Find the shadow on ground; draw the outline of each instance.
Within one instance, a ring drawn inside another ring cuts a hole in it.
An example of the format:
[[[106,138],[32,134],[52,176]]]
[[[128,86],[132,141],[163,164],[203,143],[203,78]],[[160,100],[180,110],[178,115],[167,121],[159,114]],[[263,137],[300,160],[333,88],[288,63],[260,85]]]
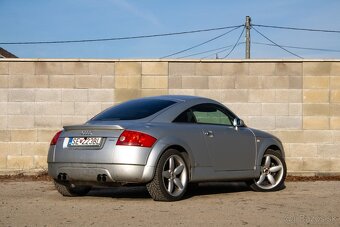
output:
[[[250,191],[249,187],[245,183],[241,182],[226,182],[220,183],[200,183],[199,186],[189,188],[185,195],[183,199],[186,199],[197,196],[218,194],[231,193],[236,193],[246,191]],[[145,186],[133,186],[129,187],[122,187],[100,188],[95,188],[89,192],[88,196],[97,197],[125,198],[132,198],[149,199],[151,198]]]

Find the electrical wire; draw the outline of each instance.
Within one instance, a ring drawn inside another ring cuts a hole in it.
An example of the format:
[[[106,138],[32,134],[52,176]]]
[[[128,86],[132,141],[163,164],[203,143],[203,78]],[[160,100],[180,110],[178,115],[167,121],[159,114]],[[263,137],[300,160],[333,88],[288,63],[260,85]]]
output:
[[[266,36],[260,32],[254,27],[252,27],[256,32],[266,39],[272,43],[276,46],[289,53],[299,58],[303,59],[304,58],[288,50],[275,42],[270,39]]]
[[[196,30],[178,32],[170,33],[157,34],[145,35],[136,36],[120,37],[107,38],[91,39],[71,40],[48,41],[39,41],[19,42],[0,42],[0,45],[26,45],[31,44],[29,45],[36,44],[56,44],[71,43],[75,43],[96,42],[110,41],[125,40],[135,39],[148,38],[159,37],[168,36],[181,35],[188,34],[206,32],[221,30],[223,30],[233,28],[238,28],[245,25],[237,25],[233,26],[229,26],[213,28]]]
[[[193,46],[180,51],[178,51],[174,53],[164,56],[159,59],[161,59],[169,57],[185,52],[193,49],[198,47],[215,40],[228,34],[235,30],[236,30],[241,27],[245,25],[241,25],[228,31],[222,34],[212,38],[208,40]]]
[[[298,30],[302,31],[319,32],[336,33],[340,33],[340,30],[330,30],[320,29],[304,28],[291,27],[281,26],[268,25],[256,24],[252,24],[252,27],[256,26],[257,27],[263,27],[270,28],[281,29]]]
[[[218,54],[226,51],[230,49],[232,45],[230,45],[230,47],[224,49],[224,50],[216,52],[212,54],[210,54],[201,58],[201,59],[205,59],[209,57],[214,55],[218,55]],[[238,46],[243,44],[246,42],[241,42],[236,45]]]
[[[222,47],[209,50],[201,52],[196,53],[183,56],[176,58],[179,59],[185,58],[198,55],[211,52],[218,50],[222,50],[222,48],[225,52],[225,49],[231,49],[229,48],[233,46],[234,45],[230,45]]]
[[[227,58],[233,51],[238,44],[244,32],[245,28],[245,26],[244,26],[241,33],[238,38],[236,42],[232,48],[223,58]]]
[[[303,47],[294,46],[280,45],[283,47],[295,49],[310,50],[317,51],[334,52],[340,52],[340,50],[326,49],[319,48]],[[275,46],[274,44],[258,42],[252,42],[252,44],[262,45],[271,46]]]

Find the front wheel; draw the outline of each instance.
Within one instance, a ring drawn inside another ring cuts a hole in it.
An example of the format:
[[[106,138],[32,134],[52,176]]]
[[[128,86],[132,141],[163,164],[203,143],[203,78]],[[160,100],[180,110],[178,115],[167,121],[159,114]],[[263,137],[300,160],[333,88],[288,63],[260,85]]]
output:
[[[284,187],[284,183],[286,176],[287,170],[286,166],[285,161],[280,152],[270,149],[268,149],[265,153],[262,159],[261,166],[261,173],[259,178],[252,180],[248,182],[251,188],[255,191],[261,191],[263,192],[268,191],[276,191],[281,189]]]
[[[162,155],[157,165],[155,174],[153,180],[147,184],[147,189],[152,198],[157,201],[173,201],[180,200],[186,191],[187,189],[189,179],[188,178],[189,175],[187,165],[183,156],[179,151],[173,149],[169,149]]]

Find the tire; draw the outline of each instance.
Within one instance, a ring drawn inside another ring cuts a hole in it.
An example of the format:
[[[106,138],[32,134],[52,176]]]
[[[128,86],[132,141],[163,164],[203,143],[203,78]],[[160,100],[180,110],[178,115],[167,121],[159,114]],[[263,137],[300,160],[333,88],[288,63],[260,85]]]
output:
[[[255,191],[266,192],[272,191],[276,191],[280,190],[284,188],[284,182],[286,177],[287,171],[286,164],[280,152],[270,149],[268,149],[265,153],[262,159],[261,164],[261,174],[259,178],[251,180],[247,182],[250,187]]]
[[[55,187],[60,194],[64,196],[70,197],[81,196],[85,196],[91,189],[91,187],[89,186],[80,186],[72,187],[67,183],[61,183],[55,180],[54,179],[54,183]]]
[[[181,199],[185,193],[187,189],[189,180],[189,173],[188,168],[183,155],[178,151],[174,149],[169,149],[161,156],[157,164],[154,177],[152,181],[147,184],[147,189],[152,198],[156,201],[176,201]]]

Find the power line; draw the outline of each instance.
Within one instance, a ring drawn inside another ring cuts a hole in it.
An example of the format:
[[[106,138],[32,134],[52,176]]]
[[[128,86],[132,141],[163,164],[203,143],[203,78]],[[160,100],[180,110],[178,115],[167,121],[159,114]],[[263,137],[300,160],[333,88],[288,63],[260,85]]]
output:
[[[230,33],[231,32],[245,25],[241,25],[239,26],[234,28],[222,34],[212,38],[206,41],[193,46],[183,50],[179,51],[176,52],[165,56],[161,57],[162,58],[160,59],[165,58],[176,55],[180,53],[182,53],[198,47],[215,40]]]
[[[232,48],[228,53],[229,54],[227,54],[222,58],[227,58],[233,51],[238,44],[244,32],[245,28],[244,26],[242,30],[242,31],[233,47]]]
[[[333,52],[340,52],[340,50],[327,49],[319,48],[303,47],[294,46],[280,45],[283,47],[295,49],[310,50],[318,51]],[[261,45],[271,46],[275,46],[277,45],[267,43],[255,42],[251,42],[254,44]]]
[[[230,46],[226,48],[223,50],[216,52],[212,54],[210,54],[201,58],[201,59],[205,59],[211,56],[216,55],[220,53],[225,52],[225,51],[230,49],[232,45],[230,45]],[[241,42],[236,45],[238,46],[243,44],[246,42]]]
[[[272,43],[276,46],[289,53],[299,58],[303,59],[304,58],[290,51],[276,43],[260,32],[254,27],[252,27],[256,32],[266,39]]]
[[[177,58],[179,59],[189,57],[198,55],[211,52],[218,50],[222,50],[222,48],[224,52],[226,49],[231,49],[229,48],[233,46],[234,45],[230,45],[222,47],[209,50],[201,52],[196,53],[183,56]]]
[[[281,26],[268,25],[256,24],[252,24],[252,26],[263,27],[270,28],[281,29],[298,30],[302,31],[319,32],[336,33],[340,33],[340,30],[330,30],[320,29],[304,28],[291,27]]]
[[[71,40],[48,41],[39,41],[19,42],[0,42],[0,45],[17,45],[48,44],[53,44],[74,43],[95,42],[111,41],[124,40],[136,39],[147,38],[159,37],[168,36],[180,35],[196,33],[215,31],[219,30],[223,30],[231,28],[238,28],[244,25],[236,25],[234,26],[229,26],[213,28],[196,30],[178,32],[170,33],[157,34],[143,35],[137,36],[119,37],[107,38],[91,39]]]

